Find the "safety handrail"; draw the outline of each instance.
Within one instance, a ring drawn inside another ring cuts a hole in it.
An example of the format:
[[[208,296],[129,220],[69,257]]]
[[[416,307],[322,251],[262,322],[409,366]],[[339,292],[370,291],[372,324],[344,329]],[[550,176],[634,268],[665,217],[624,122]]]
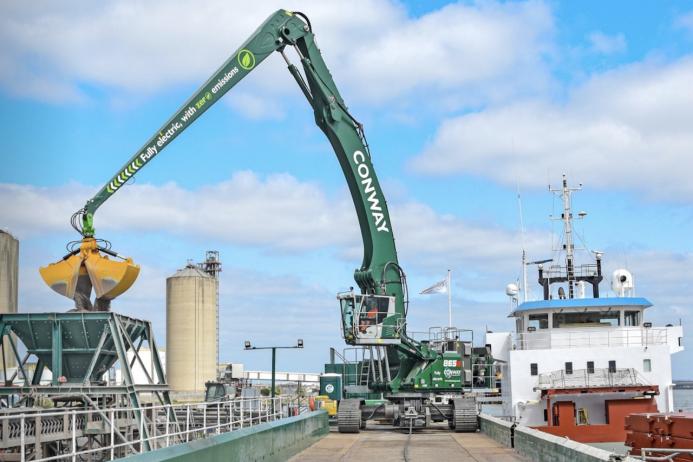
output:
[[[17,431],[2,435],[4,455],[15,451],[20,462],[31,460],[38,462],[61,460],[79,460],[90,454],[100,460],[111,460],[132,454],[145,452],[148,448],[157,449],[188,441],[276,420],[305,412],[308,408],[304,398],[293,396],[266,397],[240,398],[210,402],[156,405],[150,405],[138,407],[118,407],[99,409],[71,409],[55,411],[27,410],[21,413],[0,415],[0,428],[9,429],[15,427]],[[44,457],[30,456],[29,452],[40,435],[36,435],[37,423],[39,428],[44,429],[40,422],[55,419],[65,422],[66,428],[61,428],[66,448],[61,454]],[[102,424],[102,434],[110,433],[109,444],[95,448],[79,447],[88,423]],[[119,431],[127,426],[128,431]],[[136,415],[147,416],[138,419]]]
[[[557,328],[531,332],[521,332],[515,334],[514,343],[514,348],[522,350],[564,348],[577,348],[598,346],[603,347],[628,347],[668,344],[669,340],[668,328],[620,327],[618,328],[570,329]]]

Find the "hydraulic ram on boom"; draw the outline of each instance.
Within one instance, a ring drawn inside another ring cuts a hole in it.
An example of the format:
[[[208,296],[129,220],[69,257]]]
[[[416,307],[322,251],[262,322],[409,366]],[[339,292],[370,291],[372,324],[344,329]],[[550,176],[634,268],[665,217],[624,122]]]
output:
[[[42,277],[51,288],[74,300],[78,309],[108,310],[111,300],[126,291],[134,283],[140,267],[111,250],[106,242],[95,237],[95,216],[97,209],[166,148],[169,144],[273,52],[279,52],[285,60],[289,70],[313,110],[316,123],[329,139],[347,182],[359,221],[364,251],[363,261],[353,276],[360,291],[339,294],[343,337],[348,344],[379,349],[380,378],[369,383],[367,389],[391,400],[388,405],[378,405],[368,418],[385,416],[399,422],[399,415],[406,411],[411,419],[414,408],[421,410],[424,396],[421,392],[432,387],[430,380],[437,380],[435,393],[446,392],[461,393],[459,354],[442,352],[408,337],[406,331],[407,296],[405,275],[398,262],[390,217],[384,195],[374,170],[370,153],[361,124],[350,114],[317,47],[308,17],[280,9],[269,17],[251,36],[175,113],[72,218],[72,226],[83,236],[61,261],[40,269]],[[359,399],[345,399],[340,406],[340,431],[358,431],[361,421]],[[456,429],[476,427],[475,417],[467,422],[459,404],[453,417],[452,406],[437,401],[435,418],[458,421]],[[293,47],[298,54],[303,72],[291,63],[284,52],[287,47]],[[90,299],[92,287],[96,295],[95,304]],[[432,377],[441,377],[445,367],[445,379]]]

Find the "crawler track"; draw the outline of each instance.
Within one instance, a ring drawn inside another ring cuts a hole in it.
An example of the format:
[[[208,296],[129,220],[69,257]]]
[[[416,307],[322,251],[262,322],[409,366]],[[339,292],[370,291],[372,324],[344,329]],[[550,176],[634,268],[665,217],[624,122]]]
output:
[[[340,433],[359,433],[361,426],[361,420],[360,401],[357,399],[345,399],[340,402],[337,414],[338,429]]]
[[[466,432],[476,432],[478,428],[477,406],[475,398],[471,397],[454,398],[454,430],[459,433]]]

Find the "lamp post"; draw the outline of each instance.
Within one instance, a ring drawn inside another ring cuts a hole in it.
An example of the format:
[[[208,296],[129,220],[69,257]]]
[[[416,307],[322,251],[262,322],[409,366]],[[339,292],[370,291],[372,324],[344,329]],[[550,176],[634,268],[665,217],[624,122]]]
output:
[[[297,348],[302,349],[304,345],[303,343],[303,339],[298,339],[296,345],[292,346],[267,346],[261,347],[253,346],[250,340],[246,340],[244,343],[245,350],[261,350],[272,349],[272,358],[271,381],[271,405],[272,413],[274,413],[275,384],[276,378],[276,349],[295,349]]]

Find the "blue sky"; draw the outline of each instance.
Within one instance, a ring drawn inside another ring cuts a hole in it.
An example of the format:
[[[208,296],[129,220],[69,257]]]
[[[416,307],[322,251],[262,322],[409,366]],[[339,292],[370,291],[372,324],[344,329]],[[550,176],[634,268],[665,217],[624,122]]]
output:
[[[575,197],[575,207],[590,213],[581,226],[590,248],[604,250],[607,270],[627,265],[636,275],[637,292],[655,302],[650,317],[657,323],[692,321],[689,274],[693,268],[691,162],[693,106],[693,1],[397,2],[378,0],[355,2],[255,2],[229,8],[225,1],[207,0],[199,2],[89,2],[10,4],[0,6],[0,130],[3,166],[0,170],[0,225],[21,238],[20,305],[24,311],[64,310],[70,304],[43,286],[36,269],[62,256],[64,243],[77,237],[69,226],[69,215],[83,204],[276,7],[301,10],[311,18],[322,52],[352,112],[364,123],[378,173],[388,198],[401,259],[413,293],[437,281],[453,268],[455,323],[463,328],[510,330],[504,286],[518,277],[520,248],[516,192],[522,190],[527,247],[533,259],[549,253],[553,201],[545,185],[557,185],[563,172],[586,188]],[[201,259],[206,249],[219,249],[224,265],[221,284],[222,359],[264,369],[267,358],[242,352],[242,341],[293,343],[297,337],[305,338],[306,350],[282,353],[280,368],[319,370],[331,345],[341,349],[335,292],[353,286],[352,273],[361,258],[357,224],[343,178],[333,154],[279,56],[273,56],[237,86],[100,209],[95,222],[100,235],[142,265],[141,280],[114,306],[117,311],[151,319],[164,344],[165,279],[189,259]],[[409,324],[414,331],[446,323],[445,297],[414,297]],[[675,377],[691,378],[692,350],[675,356]]]

